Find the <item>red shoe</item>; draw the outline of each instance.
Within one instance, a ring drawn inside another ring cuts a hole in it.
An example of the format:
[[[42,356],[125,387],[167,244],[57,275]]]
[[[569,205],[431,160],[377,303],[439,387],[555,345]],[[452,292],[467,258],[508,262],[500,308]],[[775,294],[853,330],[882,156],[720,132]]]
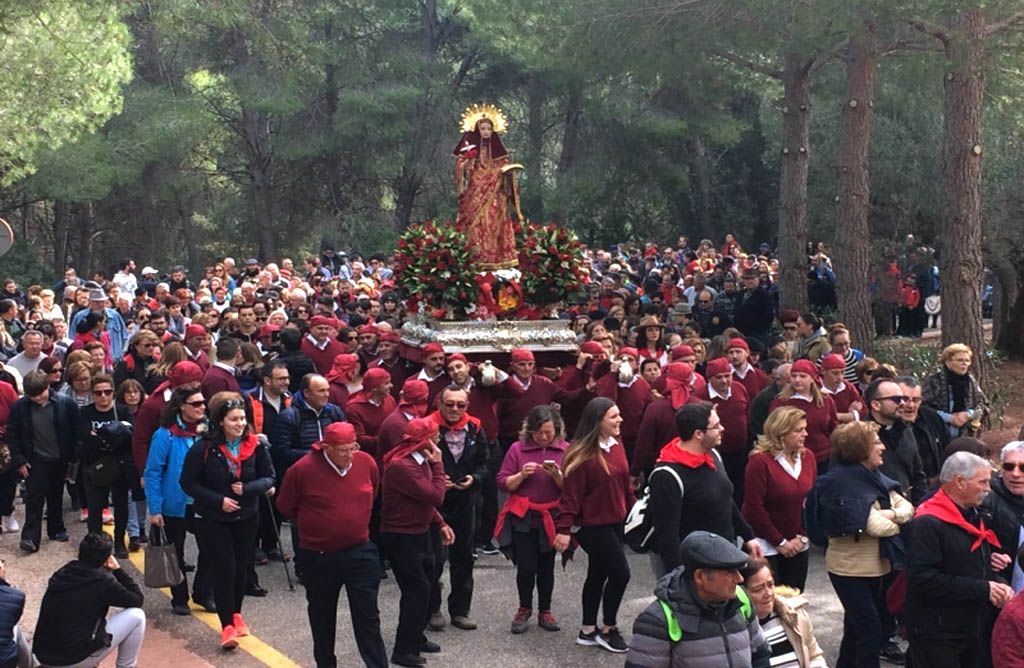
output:
[[[549,610],[544,610],[539,612],[538,621],[538,625],[542,628],[549,631],[559,631],[560,627],[555,618]]]
[[[229,650],[235,649],[238,645],[238,635],[234,626],[230,625],[222,628],[221,645],[222,649]]]
[[[247,636],[251,634],[249,628],[244,621],[240,613],[233,613],[233,626],[238,637]]]
[[[102,515],[103,525],[113,525],[115,521],[112,511],[108,508],[104,508]]]

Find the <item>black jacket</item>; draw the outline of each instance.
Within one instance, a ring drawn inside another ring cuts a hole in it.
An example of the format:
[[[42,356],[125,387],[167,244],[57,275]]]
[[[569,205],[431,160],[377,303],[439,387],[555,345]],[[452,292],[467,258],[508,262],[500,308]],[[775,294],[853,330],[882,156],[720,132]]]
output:
[[[482,427],[474,421],[468,422],[463,452],[457,463],[449,448],[445,435],[450,431],[447,426],[441,426],[439,430],[441,436],[438,446],[442,453],[442,460],[446,474],[454,482],[458,482],[467,475],[473,475],[473,483],[467,490],[448,489],[441,509],[442,513],[452,512],[462,508],[478,496],[486,479],[492,476],[489,467],[490,447]]]
[[[4,580],[0,578],[0,668],[13,668],[17,665],[19,654],[13,635],[13,628],[19,621],[23,613],[25,601],[25,593],[18,589],[11,586]]]
[[[752,292],[744,294],[742,298],[737,304],[735,311],[734,324],[744,335],[764,338],[769,332],[774,320],[774,312],[772,298],[764,288],[759,287]]]
[[[283,351],[276,360],[285,363],[289,376],[289,392],[294,395],[301,389],[301,381],[304,376],[311,373],[317,373],[317,370],[311,358],[301,351]]]
[[[26,463],[33,461],[34,449],[31,410],[32,400],[25,395],[13,404],[9,415],[7,425],[7,437],[12,459],[12,468],[19,468]],[[50,394],[50,400],[55,406],[56,435],[64,462],[75,461],[75,433],[77,414],[77,407],[73,399],[67,396]]]
[[[114,422],[126,422],[134,425],[134,418],[129,407],[123,404],[115,404],[116,410],[112,409],[104,413],[100,413],[93,405],[86,406],[78,410],[78,426],[76,430],[76,459],[86,466],[95,462],[104,456],[110,454],[116,456],[120,462],[134,462],[131,450],[131,434],[129,430],[127,440],[120,443],[107,443],[95,432],[102,425]]]
[[[989,580],[994,579],[990,566],[991,551],[989,543],[983,542],[975,551],[971,551],[975,538],[962,529],[930,515],[923,515],[910,522],[907,555],[907,589],[904,608],[904,622],[911,634],[927,638],[943,639],[980,638],[984,619],[988,619],[989,593]],[[962,513],[969,522],[977,526],[980,516],[976,508]]]
[[[332,423],[346,421],[342,408],[328,402],[318,415],[307,403],[300,390],[292,399],[291,405],[280,413],[274,423],[272,432],[265,431],[269,436],[273,453],[273,460],[279,475],[282,479],[287,469],[311,450],[312,444],[322,438],[324,429]]]
[[[922,405],[919,409],[917,420],[911,425],[921,459],[925,475],[930,481],[938,477],[940,470],[941,455],[945,448],[951,440],[948,427],[934,409]]]
[[[919,504],[927,489],[927,477],[925,476],[917,444],[912,431],[905,422],[898,420],[891,426],[880,425],[879,436],[886,448],[883,457],[883,463],[880,472],[900,483],[900,492],[915,506]]]
[[[219,522],[230,523],[241,521],[255,516],[258,511],[259,497],[264,494],[274,485],[275,475],[268,448],[261,442],[256,445],[252,455],[242,461],[241,472],[238,478],[233,474],[220,446],[207,437],[195,442],[185,456],[179,481],[183,491],[194,499],[194,512],[204,518]],[[225,496],[234,500],[241,506],[238,511],[227,513],[221,508]],[[235,481],[243,482],[243,493],[237,496],[230,488]]]
[[[111,637],[106,630],[106,617],[110,606],[125,608],[142,607],[143,595],[139,587],[123,569],[113,571],[88,565],[76,560],[66,564],[50,577],[41,605],[34,636],[33,652],[44,665],[64,665],[75,664],[94,652],[111,644]]]
[[[1001,546],[1000,552],[1009,555],[1014,561],[997,575],[1008,583],[1012,581],[1013,568],[1017,556],[1021,525],[1024,517],[1024,497],[1018,496],[1010,492],[1001,475],[991,478],[991,489],[982,504],[981,509],[986,526],[995,532]]]

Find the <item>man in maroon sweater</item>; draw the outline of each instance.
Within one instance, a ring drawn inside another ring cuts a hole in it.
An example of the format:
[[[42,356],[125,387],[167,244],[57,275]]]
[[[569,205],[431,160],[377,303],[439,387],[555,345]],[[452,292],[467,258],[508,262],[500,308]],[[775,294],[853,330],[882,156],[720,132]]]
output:
[[[378,432],[377,455],[378,465],[381,465],[384,455],[400,442],[404,434],[406,427],[411,420],[426,415],[428,409],[427,402],[429,390],[426,382],[413,378],[408,378],[405,382],[401,390],[397,407],[385,418]]]
[[[376,459],[380,457],[377,447],[379,430],[384,420],[395,408],[397,403],[391,395],[391,385],[390,376],[386,370],[379,368],[369,368],[363,376],[362,390],[353,395],[344,408],[347,420],[353,425],[361,448]]]
[[[364,324],[357,328],[358,340],[358,348],[356,353],[364,367],[369,365],[369,363],[380,355],[379,348],[379,337],[380,333],[377,327],[373,324]]]
[[[733,485],[733,497],[738,507],[742,507],[745,469],[748,458],[748,425],[749,399],[743,384],[735,378],[729,361],[724,358],[717,358],[709,361],[706,368],[707,386],[696,393],[699,398],[714,405],[723,429],[718,450],[726,469],[726,473]]]
[[[443,347],[437,343],[429,343],[421,349],[423,367],[416,378],[427,383],[429,391],[428,396],[428,406],[433,408],[436,402],[436,398],[445,387],[451,382],[444,370],[445,364],[445,357]]]
[[[379,340],[377,348],[378,356],[368,364],[366,368],[381,368],[389,372],[392,385],[391,395],[397,400],[401,389],[406,379],[415,375],[415,365],[410,361],[400,356],[399,351],[400,336],[392,331],[379,333]]]
[[[167,380],[156,388],[140,407],[136,415],[131,444],[133,457],[140,474],[144,471],[152,437],[159,427],[159,421],[165,405],[169,400],[174,389],[181,387],[199,388],[203,374],[199,366],[189,360],[176,363],[168,375]]]
[[[382,485],[381,542],[401,591],[398,626],[391,661],[399,666],[418,667],[424,665],[420,652],[439,652],[441,647],[427,639],[424,633],[429,617],[430,594],[434,568],[434,552],[431,546],[431,527],[439,527],[440,543],[451,546],[455,538],[454,532],[444,522],[438,509],[444,499],[447,484],[441,451],[437,447],[440,437],[437,422],[427,418],[416,418],[409,423],[401,441],[384,458],[384,475]]]
[[[368,666],[387,666],[387,657],[380,629],[378,603],[380,569],[377,548],[368,536],[370,513],[379,488],[379,472],[373,457],[361,451],[352,425],[340,421],[324,428],[323,440],[313,444],[312,450],[290,468],[277,499],[278,509],[284,516],[297,519],[299,526],[299,549],[304,552],[304,582],[308,606],[308,614],[317,666],[336,666],[335,645],[337,609],[341,587],[346,587],[355,640],[363,662]]]
[[[845,359],[839,354],[829,354],[822,357],[820,362],[821,370],[821,389],[823,393],[831,396],[836,406],[837,416],[840,423],[850,422],[859,420],[861,415],[870,412],[865,410],[860,393],[853,385],[844,379],[845,367]]]
[[[737,337],[730,340],[726,352],[727,357],[737,381],[742,384],[748,397],[756,397],[770,382],[766,375],[749,362],[750,348],[745,340]]]
[[[225,337],[218,341],[216,348],[216,355],[217,361],[204,373],[201,384],[201,391],[208,402],[217,392],[227,391],[240,393],[240,388],[235,375],[235,366],[241,359],[240,343],[237,339]]]
[[[311,359],[318,373],[324,376],[330,372],[334,360],[337,355],[347,352],[345,345],[331,337],[332,330],[338,329],[339,323],[333,318],[317,315],[310,320],[310,333],[304,337],[301,346],[301,351]]]
[[[185,333],[184,344],[189,356],[189,360],[197,364],[204,373],[210,368],[211,364],[207,352],[210,346],[210,336],[205,327],[201,325],[197,325],[193,324],[188,326]]]
[[[699,377],[689,364],[677,362],[666,366],[663,374],[659,381],[664,381],[663,398],[652,401],[646,409],[638,431],[636,449],[630,465],[630,475],[635,480],[642,474],[646,477],[650,472],[662,448],[676,437],[675,416],[677,409],[688,403],[698,403],[702,402],[693,392],[695,378]]]

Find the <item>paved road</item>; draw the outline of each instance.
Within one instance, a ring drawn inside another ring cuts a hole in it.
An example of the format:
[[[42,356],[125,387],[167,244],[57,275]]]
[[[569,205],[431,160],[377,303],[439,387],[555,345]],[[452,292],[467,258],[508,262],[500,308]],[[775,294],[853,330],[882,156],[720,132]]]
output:
[[[581,552],[565,572],[557,566],[554,612],[564,629],[554,634],[533,626],[525,635],[512,636],[507,629],[517,606],[513,567],[502,556],[483,556],[477,561],[473,614],[481,628],[470,633],[451,628],[430,636],[442,646],[443,653],[428,657],[431,666],[530,668],[622,667],[624,658],[596,648],[577,647],[573,642],[580,613],[579,595],[586,570],[586,554]],[[282,564],[274,563],[258,568],[263,585],[273,591],[264,599],[246,599],[242,612],[256,637],[228,656],[219,650],[216,616],[203,613],[185,619],[171,614],[167,595],[148,589],[145,605],[150,624],[142,665],[149,667],[229,666],[233,668],[313,666],[303,588],[288,592]],[[74,547],[86,529],[69,512],[66,519],[73,539],[68,545],[45,541],[39,554],[25,556],[17,550],[17,536],[5,535],[0,542],[0,558],[7,559],[9,580],[30,594],[22,627],[32,631],[47,576],[74,553]],[[811,612],[819,640],[833,665],[841,631],[841,610],[824,573],[820,553],[812,555],[809,588],[813,603]],[[654,581],[645,555],[629,555],[632,577],[620,613],[620,624],[627,636],[633,620],[651,600]],[[390,651],[397,619],[398,589],[392,578],[382,582],[380,603],[384,642]],[[356,667],[360,664],[343,598],[337,641],[339,666]],[[133,556],[129,571],[142,566],[141,553]]]

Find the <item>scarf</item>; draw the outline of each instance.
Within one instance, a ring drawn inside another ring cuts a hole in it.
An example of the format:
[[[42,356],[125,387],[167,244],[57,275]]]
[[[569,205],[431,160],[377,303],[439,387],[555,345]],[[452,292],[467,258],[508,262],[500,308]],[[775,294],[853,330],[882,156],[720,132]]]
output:
[[[664,374],[666,391],[670,394],[673,409],[677,410],[685,404],[686,404],[690,397],[692,389],[691,382],[693,374],[692,368],[688,363],[677,362],[668,365]]]
[[[354,377],[359,365],[359,359],[357,355],[349,353],[344,353],[335,356],[331,368],[326,377],[327,381],[332,383],[336,382],[343,385],[347,385]]]
[[[466,428],[467,424],[471,422],[479,429],[481,425],[480,420],[468,414],[468,412],[463,414],[462,418],[456,424],[450,424],[446,422],[439,411],[436,411],[425,418],[431,420],[436,424],[438,428],[445,428],[452,431],[459,431]]]
[[[947,367],[944,369],[947,382],[949,386],[952,403],[951,412],[954,413],[968,410],[968,399],[971,389],[970,374],[958,374]]]
[[[251,457],[255,450],[258,443],[256,435],[250,432],[246,438],[230,441],[220,446],[220,449],[228,461],[229,465],[229,470],[236,479],[240,479],[241,473],[242,462]]]
[[[658,457],[656,464],[667,463],[673,463],[683,465],[691,468],[696,469],[703,465],[709,466],[712,470],[716,469],[715,459],[710,452],[705,453],[702,455],[690,452],[679,447],[681,440],[678,436],[662,448]]]
[[[948,496],[942,488],[935,495],[921,504],[915,512],[915,517],[930,515],[935,517],[944,522],[960,528],[976,538],[971,548],[971,552],[975,551],[986,541],[996,548],[1001,547],[994,531],[985,527],[983,519],[979,518],[979,526],[975,526],[966,519],[960,509]]]
[[[198,434],[199,423],[185,423],[179,415],[175,419],[175,423],[169,427],[169,432],[176,437],[189,438],[195,438]]]
[[[383,466],[385,470],[390,467],[393,462],[408,456],[426,447],[431,437],[438,433],[437,423],[429,418],[417,418],[410,421],[406,426],[402,439],[390,450],[383,457]]]

